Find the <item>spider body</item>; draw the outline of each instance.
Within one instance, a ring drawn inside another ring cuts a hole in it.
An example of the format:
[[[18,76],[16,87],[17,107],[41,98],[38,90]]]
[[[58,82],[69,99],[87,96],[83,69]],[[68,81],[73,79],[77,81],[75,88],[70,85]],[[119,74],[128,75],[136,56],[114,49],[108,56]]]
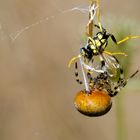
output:
[[[81,113],[87,116],[94,117],[100,116],[105,114],[111,109],[112,105],[111,98],[105,91],[93,90],[89,92],[83,91],[78,92],[78,93],[75,98],[74,104],[77,110]]]
[[[105,73],[101,73],[97,76],[93,78],[91,77],[89,78],[92,78],[91,83],[89,83],[89,85],[91,84],[92,85],[89,91],[83,90],[79,92],[78,93],[75,98],[74,103],[75,106],[78,111],[83,114],[87,116],[94,117],[101,116],[105,114],[111,109],[112,105],[111,97],[112,97],[116,96],[119,91],[127,84],[127,82],[129,79],[126,80],[120,77],[118,81],[116,83],[111,80],[106,71]],[[131,79],[138,71],[135,72],[135,73],[130,76]],[[90,74],[89,76],[91,76]]]

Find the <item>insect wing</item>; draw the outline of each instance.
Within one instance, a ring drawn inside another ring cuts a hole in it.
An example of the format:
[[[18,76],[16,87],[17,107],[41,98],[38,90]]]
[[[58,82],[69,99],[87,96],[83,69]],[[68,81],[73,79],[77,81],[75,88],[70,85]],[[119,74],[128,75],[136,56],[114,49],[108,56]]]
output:
[[[105,66],[107,71],[110,75],[110,76],[114,78],[117,77],[120,66],[120,65],[118,61],[115,57],[104,53],[103,55],[105,62]]]

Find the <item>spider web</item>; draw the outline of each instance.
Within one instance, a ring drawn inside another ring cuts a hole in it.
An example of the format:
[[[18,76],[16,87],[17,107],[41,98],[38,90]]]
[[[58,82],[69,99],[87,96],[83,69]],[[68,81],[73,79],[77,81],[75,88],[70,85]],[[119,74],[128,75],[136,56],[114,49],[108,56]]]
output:
[[[63,14],[67,14],[68,13],[77,11],[81,13],[82,14],[84,14],[88,12],[88,7],[82,6],[75,6],[71,8],[63,10],[55,6],[57,11],[58,11],[58,13],[54,15],[48,16],[45,17],[40,19],[35,22],[32,23],[28,25],[26,25],[22,28],[16,31],[9,34],[9,36],[12,41],[13,42],[19,38],[24,32],[30,30],[30,29],[40,25],[41,24],[45,22],[47,22],[51,20],[53,20],[58,16]]]

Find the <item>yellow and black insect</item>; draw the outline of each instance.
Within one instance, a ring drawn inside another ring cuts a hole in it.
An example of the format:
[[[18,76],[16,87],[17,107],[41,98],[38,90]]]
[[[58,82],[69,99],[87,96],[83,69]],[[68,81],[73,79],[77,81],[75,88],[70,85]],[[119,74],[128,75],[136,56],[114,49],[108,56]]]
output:
[[[83,64],[85,67],[92,64],[94,62],[94,58],[95,56],[99,56],[101,64],[101,66],[99,69],[99,70],[92,67],[96,72],[104,72],[104,68],[105,64],[106,63],[104,54],[111,56],[116,55],[122,55],[127,56],[126,54],[122,52],[118,52],[112,53],[105,50],[108,45],[108,39],[111,38],[113,42],[117,45],[121,44],[130,39],[139,38],[140,38],[140,36],[130,36],[132,35],[127,36],[123,39],[119,41],[117,41],[113,34],[107,32],[105,28],[103,28],[101,23],[100,20],[100,0],[95,0],[97,1],[91,1],[91,3],[89,7],[89,21],[86,27],[87,27],[87,35],[88,35],[87,39],[87,43],[84,47],[80,48],[80,54],[77,56],[72,58],[69,62],[68,66],[70,67],[71,65],[76,59],[81,58],[82,58]],[[100,30],[96,33],[96,34],[97,35],[93,36],[93,28],[96,27]],[[96,11],[97,11],[97,16],[98,24],[94,24],[94,20]]]

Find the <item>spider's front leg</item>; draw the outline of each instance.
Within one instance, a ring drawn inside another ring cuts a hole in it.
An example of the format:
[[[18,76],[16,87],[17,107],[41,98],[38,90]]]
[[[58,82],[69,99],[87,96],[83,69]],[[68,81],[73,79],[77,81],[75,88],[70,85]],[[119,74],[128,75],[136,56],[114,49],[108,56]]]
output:
[[[127,79],[124,78],[123,70],[119,70],[121,71],[120,77],[118,81],[118,83],[114,88],[114,90],[113,88],[109,94],[112,98],[113,97],[117,95],[121,90],[122,88],[126,86],[128,81],[136,75],[139,71],[138,69],[135,73],[134,73]]]

